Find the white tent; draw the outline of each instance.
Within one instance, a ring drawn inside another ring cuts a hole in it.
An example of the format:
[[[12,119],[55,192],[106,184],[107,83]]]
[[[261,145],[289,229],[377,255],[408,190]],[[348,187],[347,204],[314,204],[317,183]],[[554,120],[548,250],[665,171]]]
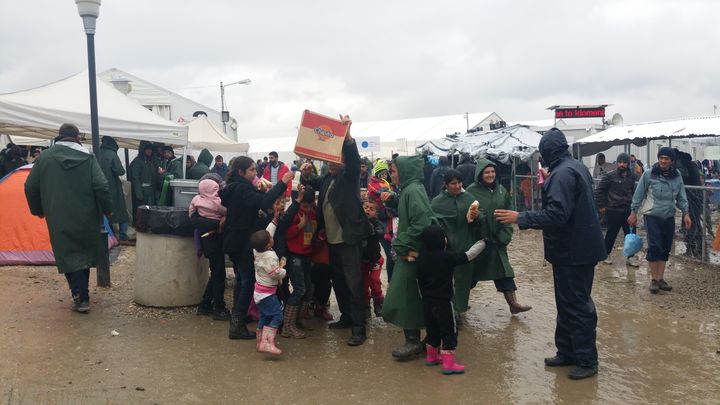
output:
[[[19,136],[52,140],[56,137],[59,127],[64,123],[76,124],[88,143],[91,137],[88,75],[86,71],[65,79],[32,89],[0,95],[0,133],[12,136]],[[97,80],[99,124],[100,135],[132,140],[128,142],[117,141],[122,146],[135,146],[142,140],[177,145],[185,145],[187,141],[187,127],[175,124],[156,115],[124,95],[102,80]]]
[[[484,132],[479,132],[436,139],[427,142],[417,148],[417,152],[429,151],[435,154],[462,153],[468,153],[477,158],[491,158],[499,162],[507,164],[511,163],[510,158],[516,158],[522,161],[527,161],[537,149],[541,138],[540,134],[520,125],[515,125],[510,127]]]
[[[694,138],[699,137],[712,137],[720,135],[720,116],[704,116],[689,118],[660,121],[612,127],[596,134],[576,141],[573,148],[576,153],[579,147],[582,156],[592,155],[608,149],[613,146],[633,144],[639,146],[645,146],[649,140]]]
[[[228,138],[209,120],[207,116],[200,115],[187,124],[188,130],[188,148],[192,150],[200,150],[206,148],[211,151],[228,152],[247,153],[249,148],[248,143],[238,143]]]

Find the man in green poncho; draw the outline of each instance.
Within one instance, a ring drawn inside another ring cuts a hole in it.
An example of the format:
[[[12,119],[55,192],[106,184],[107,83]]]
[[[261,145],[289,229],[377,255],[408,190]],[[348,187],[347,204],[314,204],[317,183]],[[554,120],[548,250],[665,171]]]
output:
[[[158,167],[155,163],[153,156],[153,147],[151,143],[142,140],[140,143],[138,156],[134,158],[130,165],[129,169],[132,194],[132,212],[134,220],[137,215],[137,208],[141,205],[157,205],[157,199],[156,194],[159,189]]]
[[[496,165],[488,159],[482,159],[477,162],[474,183],[468,187],[467,191],[474,199],[478,201],[481,212],[479,219],[486,246],[485,250],[478,256],[474,263],[475,268],[473,282],[473,286],[479,281],[490,280],[494,281],[497,291],[502,292],[508,304],[511,314],[528,311],[532,307],[519,304],[516,297],[517,287],[514,280],[514,273],[507,254],[507,246],[511,241],[513,233],[513,224],[502,224],[498,222],[493,214],[496,209],[508,210],[512,209],[510,196],[506,189],[496,181]]]
[[[445,189],[436,197],[432,201],[431,207],[437,220],[447,235],[448,241],[447,249],[456,252],[465,252],[480,238],[481,230],[477,228],[481,221],[476,221],[479,210],[469,210],[475,199],[468,193],[463,190],[462,173],[454,169],[450,169],[445,173],[444,178]],[[470,291],[473,286],[474,261],[466,264],[455,266],[453,274],[454,285],[453,308],[457,314],[467,311]]]
[[[162,151],[162,158],[159,165],[159,171],[160,179],[159,184],[161,189],[159,201],[160,206],[161,205],[173,206],[173,194],[170,188],[169,182],[174,179],[183,179],[182,166],[182,159],[175,157],[173,148],[170,146],[163,146]]]
[[[210,167],[213,163],[213,157],[208,149],[203,149],[200,154],[198,158],[197,163],[190,168],[187,172],[187,179],[199,180],[201,177],[210,172]]]
[[[398,257],[384,303],[382,314],[385,321],[403,328],[405,337],[405,344],[392,352],[393,357],[400,359],[407,359],[423,353],[423,346],[420,341],[420,329],[424,328],[424,312],[417,282],[417,270],[415,261],[422,246],[420,235],[425,227],[431,224],[434,218],[423,183],[423,171],[424,161],[422,156],[403,156],[393,161],[390,167],[390,173],[393,183],[399,187],[399,194],[388,192],[381,193],[381,198],[386,205],[392,208],[397,208],[399,220],[397,238],[393,243],[393,248]]]
[[[122,182],[119,176],[125,175],[125,170],[122,165],[117,152],[119,148],[116,141],[112,137],[103,136],[100,150],[100,166],[106,179],[108,180],[111,199],[114,208],[113,213],[108,219],[110,224],[118,224],[119,230],[118,237],[120,241],[128,241],[127,233],[129,217],[126,209],[125,198],[122,187]]]
[[[113,210],[110,196],[108,182],[94,156],[78,142],[80,133],[76,126],[71,124],[62,124],[54,146],[45,151],[35,162],[25,184],[25,192],[31,214],[46,219],[53,251],[59,273],[64,274],[68,282],[73,298],[71,309],[77,312],[85,313],[90,310],[88,285],[89,281],[89,268],[97,265],[101,247],[100,228],[102,224],[102,214],[111,215]]]

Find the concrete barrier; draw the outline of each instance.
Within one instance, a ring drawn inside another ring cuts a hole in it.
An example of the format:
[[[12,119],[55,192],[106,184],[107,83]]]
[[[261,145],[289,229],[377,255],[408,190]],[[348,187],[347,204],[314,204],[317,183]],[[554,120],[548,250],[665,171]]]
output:
[[[199,258],[196,256],[193,238],[138,232],[136,247],[136,265],[134,277],[134,299],[137,304],[156,307],[167,307],[195,305],[200,302],[209,278],[208,261],[203,257]]]

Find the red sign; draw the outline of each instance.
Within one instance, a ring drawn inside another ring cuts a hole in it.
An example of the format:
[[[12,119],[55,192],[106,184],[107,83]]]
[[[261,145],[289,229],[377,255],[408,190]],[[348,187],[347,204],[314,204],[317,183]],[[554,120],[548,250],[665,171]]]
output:
[[[605,107],[595,107],[593,108],[571,108],[555,109],[555,119],[580,118],[605,118]]]

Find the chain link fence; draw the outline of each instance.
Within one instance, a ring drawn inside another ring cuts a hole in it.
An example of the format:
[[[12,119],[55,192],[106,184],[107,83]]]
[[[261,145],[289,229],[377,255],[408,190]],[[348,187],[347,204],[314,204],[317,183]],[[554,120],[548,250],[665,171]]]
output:
[[[676,216],[676,229],[675,242],[671,251],[671,255],[678,256],[715,265],[720,265],[720,251],[713,250],[713,243],[718,236],[717,246],[720,247],[720,238],[717,234],[720,217],[720,179],[709,179],[704,186],[685,186],[689,207],[689,212],[692,222],[691,229],[685,230],[679,210]],[[522,211],[541,209],[541,186],[538,182],[538,176],[532,175],[515,175],[513,189],[513,202],[516,210]],[[643,238],[645,247],[647,247],[647,239],[642,218],[638,218],[637,233]],[[622,243],[623,237],[622,231],[618,236],[616,243]],[[596,186],[600,179],[594,179]]]

